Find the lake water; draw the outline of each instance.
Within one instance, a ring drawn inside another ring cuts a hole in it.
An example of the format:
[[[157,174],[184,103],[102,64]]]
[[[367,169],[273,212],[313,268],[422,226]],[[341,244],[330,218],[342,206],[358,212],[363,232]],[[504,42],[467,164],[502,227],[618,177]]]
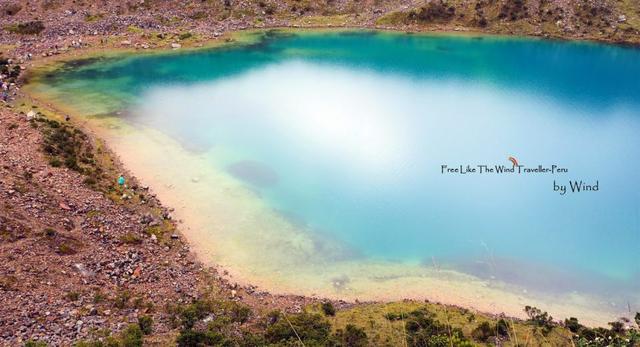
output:
[[[428,298],[514,314],[526,304],[535,303],[557,315],[577,315],[598,323],[640,308],[640,49],[593,44],[496,37],[434,36],[371,32],[256,33],[253,43],[178,53],[114,57],[69,63],[57,72],[39,77],[36,89],[48,99],[104,128],[110,143],[136,175],[159,190],[159,196],[184,217],[197,251],[239,277],[269,290],[362,299]],[[523,170],[541,167],[566,169],[551,173],[450,172],[442,168],[514,167],[509,157],[515,158]],[[597,191],[571,192],[570,180],[597,186]]]

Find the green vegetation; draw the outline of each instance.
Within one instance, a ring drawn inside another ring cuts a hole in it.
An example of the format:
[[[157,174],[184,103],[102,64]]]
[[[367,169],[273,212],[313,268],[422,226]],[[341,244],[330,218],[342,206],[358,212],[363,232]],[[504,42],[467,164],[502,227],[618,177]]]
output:
[[[116,191],[115,182],[107,179],[116,175],[113,171],[114,169],[107,163],[112,161],[101,149],[99,144],[95,148],[89,137],[80,130],[72,126],[56,120],[45,117],[42,113],[38,113],[38,117],[31,121],[32,125],[38,127],[44,136],[42,150],[47,156],[50,165],[54,167],[65,167],[78,172],[86,176],[83,181],[87,185],[97,190],[105,192]]]
[[[335,316],[336,312],[336,310],[333,305],[330,301],[326,301],[321,304],[321,308],[323,312],[326,316]]]
[[[331,333],[331,324],[318,314],[309,313],[303,312],[303,313],[289,316],[283,313],[278,313],[274,315],[275,321],[267,327],[265,334],[265,339],[269,342],[274,344],[279,343],[292,345],[299,341],[306,345],[326,345]]]
[[[149,335],[152,333],[153,329],[153,319],[151,316],[143,315],[145,316],[140,316],[138,319],[138,324],[141,330],[144,334],[145,335]]]
[[[43,151],[50,156],[50,165],[55,166],[62,164],[68,168],[78,172],[88,174],[99,170],[95,165],[93,150],[87,137],[83,132],[56,121],[40,117],[36,119],[45,125],[43,130],[44,138]]]
[[[207,13],[204,11],[198,11],[189,15],[188,17],[193,20],[197,20],[204,19],[208,17]]]
[[[363,329],[351,324],[347,324],[344,330],[338,328],[335,334],[338,346],[359,347],[369,346],[367,335]]]
[[[97,304],[103,302],[106,298],[106,296],[99,291],[98,290],[95,294],[94,292],[93,302]]]
[[[431,23],[438,22],[445,22],[449,21],[454,18],[457,9],[453,6],[448,5],[448,3],[443,0],[439,1],[432,1],[423,6],[416,9],[410,13],[408,18],[420,22],[427,22]]]
[[[434,313],[429,311],[426,306],[412,311],[405,315],[404,313],[390,313],[385,317],[390,320],[402,320],[405,326],[406,340],[408,346],[447,346],[451,344],[458,346],[473,346],[465,337],[461,329],[457,328],[453,328],[449,325],[444,324],[439,321]]]
[[[37,341],[29,340],[25,342],[24,347],[47,347],[47,345],[46,343],[42,341]]]
[[[117,308],[122,309],[126,307],[131,297],[131,293],[127,290],[123,290],[118,293],[114,300],[114,306]]]
[[[539,309],[535,307],[526,306],[524,310],[528,317],[529,317],[528,322],[532,323],[536,328],[541,328],[544,335],[548,335],[554,327],[553,319],[547,312],[543,312]]]
[[[513,21],[526,18],[528,17],[528,9],[524,0],[507,0],[502,4],[498,18]]]
[[[120,338],[121,340],[121,346],[126,347],[143,347],[143,332],[141,328],[138,324],[130,324],[122,333]]]
[[[0,74],[7,76],[7,77],[6,81],[10,83],[15,83],[17,80],[21,72],[20,66],[16,65],[11,66],[9,63],[9,60],[4,58],[0,55]]]
[[[6,26],[4,30],[14,33],[26,35],[37,35],[45,29],[44,24],[40,21],[31,21],[29,22]]]
[[[62,255],[70,255],[78,253],[72,243],[67,242],[63,242],[58,245],[58,253]]]
[[[182,41],[182,40],[186,40],[192,37],[193,35],[193,34],[189,32],[184,32],[186,33],[181,33],[178,37],[178,39]]]
[[[120,241],[126,244],[138,244],[142,243],[142,240],[137,234],[130,232],[124,234],[120,237]]]
[[[93,22],[101,20],[104,16],[103,14],[99,13],[95,14],[87,13],[85,16],[85,21],[88,22]]]
[[[144,29],[141,28],[134,25],[130,25],[129,27],[128,25],[127,31],[131,33],[139,34],[143,34],[144,33]]]
[[[71,291],[66,294],[66,298],[70,301],[77,301],[80,297],[80,293],[75,291]]]
[[[600,328],[588,328],[579,323],[577,318],[572,317],[564,320],[564,326],[574,334],[573,339],[576,346],[592,347],[609,346],[627,346],[631,347],[640,345],[640,330],[632,328],[630,329],[625,328],[631,321],[624,319],[609,323],[610,329]],[[636,313],[636,326],[640,329],[640,313]]]
[[[129,324],[117,337],[111,336],[107,336],[104,342],[98,340],[88,341],[80,341],[74,344],[74,347],[142,347],[144,343],[143,331],[138,324]]]

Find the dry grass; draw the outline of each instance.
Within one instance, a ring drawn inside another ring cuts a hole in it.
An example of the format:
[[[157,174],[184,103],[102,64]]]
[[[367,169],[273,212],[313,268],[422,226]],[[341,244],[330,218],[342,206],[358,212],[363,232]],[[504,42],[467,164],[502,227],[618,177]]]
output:
[[[384,317],[387,313],[406,314],[417,309],[425,307],[436,315],[438,320],[453,328],[460,328],[469,339],[473,330],[484,321],[490,322],[494,326],[500,318],[456,307],[430,303],[424,303],[412,301],[405,301],[382,304],[366,304],[345,310],[339,310],[334,317],[326,317],[332,324],[334,330],[345,328],[347,324],[353,324],[364,329],[372,345],[379,346],[405,346],[404,321],[400,320],[391,321]],[[533,326],[524,321],[506,318],[510,326],[509,332],[510,340],[502,342],[502,346],[571,346],[571,333],[565,329],[557,327],[550,333],[545,336]],[[315,305],[308,310],[318,313],[322,313],[320,305]]]

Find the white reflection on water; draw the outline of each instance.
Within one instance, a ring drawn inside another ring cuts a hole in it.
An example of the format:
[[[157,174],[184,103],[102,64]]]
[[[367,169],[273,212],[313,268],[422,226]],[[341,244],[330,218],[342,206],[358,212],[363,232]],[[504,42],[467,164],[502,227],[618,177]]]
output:
[[[147,93],[134,111],[132,121],[159,129],[194,151],[212,151],[211,164],[243,180],[275,209],[295,217],[311,230],[322,230],[372,259],[388,259],[418,263],[438,259],[447,266],[529,287],[542,282],[540,290],[615,292],[621,302],[636,301],[640,266],[636,257],[639,241],[638,194],[640,187],[634,175],[639,163],[638,110],[626,104],[595,111],[574,101],[454,80],[418,80],[372,72],[298,62],[288,62],[259,69],[226,79],[192,86],[161,86]],[[441,175],[440,165],[508,164],[506,157],[512,155],[528,166],[557,164],[570,170],[564,175],[496,176]],[[600,183],[601,191],[560,196],[552,190],[553,179],[564,182],[574,179]],[[594,280],[574,280],[554,288],[554,281],[535,281],[544,269],[554,269],[543,273],[559,278],[571,272]],[[500,271],[476,265],[490,256],[502,260]],[[510,275],[509,261],[523,266],[531,274]]]

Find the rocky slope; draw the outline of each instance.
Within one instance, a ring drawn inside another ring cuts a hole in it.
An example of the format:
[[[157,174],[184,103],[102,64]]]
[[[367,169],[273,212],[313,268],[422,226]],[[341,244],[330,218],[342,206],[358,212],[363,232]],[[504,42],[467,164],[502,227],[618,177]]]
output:
[[[135,179],[128,177],[127,188],[117,188],[115,183],[120,171],[119,166],[99,143],[64,122],[46,119],[41,112],[26,114],[3,106],[0,111],[0,345],[15,346],[31,338],[55,345],[69,345],[74,341],[96,337],[98,331],[120,332],[130,323],[136,323],[141,316],[152,316],[154,323],[153,334],[161,336],[176,329],[166,308],[171,305],[188,304],[208,294],[230,301],[243,300],[254,307],[266,307],[299,311],[303,305],[314,301],[306,298],[274,296],[255,291],[252,287],[241,288],[223,279],[215,269],[203,269],[177,233],[169,211],[161,207],[149,190],[136,185]],[[89,167],[100,168],[100,174],[88,176]],[[75,158],[82,164],[72,164],[71,158]],[[56,153],[58,147],[66,152]]]
[[[404,30],[469,30],[492,33],[531,35],[562,38],[599,40],[640,44],[640,2],[633,0],[361,0],[206,0],[188,0],[174,1],[152,0],[109,1],[45,0],[9,0],[0,4],[0,26],[4,31],[0,38],[0,43],[22,52],[41,53],[72,46],[102,43],[109,40],[134,44],[139,41],[149,46],[164,40],[177,42],[195,38],[205,40],[217,37],[226,31],[258,27],[299,26],[327,26],[380,27]]]

